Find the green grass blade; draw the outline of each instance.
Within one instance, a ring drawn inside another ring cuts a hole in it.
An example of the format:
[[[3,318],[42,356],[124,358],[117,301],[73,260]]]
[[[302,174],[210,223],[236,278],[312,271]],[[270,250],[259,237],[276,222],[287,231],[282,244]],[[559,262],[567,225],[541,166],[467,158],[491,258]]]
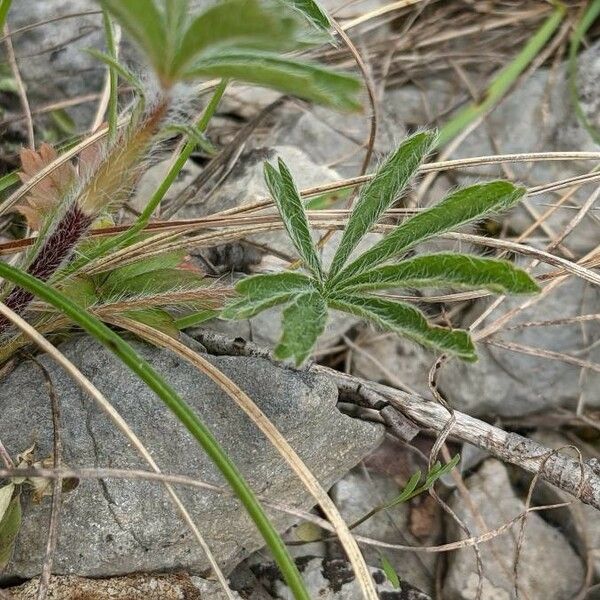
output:
[[[19,177],[18,172],[13,171],[13,172],[8,173],[0,178],[0,192],[21,181]]]
[[[249,318],[269,308],[285,303],[300,294],[314,291],[314,283],[312,279],[300,273],[289,272],[257,275],[245,278],[236,285],[236,290],[242,297],[233,301],[223,309],[220,316],[225,319],[237,320]]]
[[[282,0],[287,4],[292,6],[301,13],[312,23],[319,29],[323,31],[328,31],[331,25],[330,20],[325,10],[314,0]]]
[[[147,384],[176,416],[198,442],[220,471],[239,499],[254,522],[272,553],[284,577],[297,599],[310,600],[299,573],[281,538],[273,526],[247,483],[209,430],[189,406],[127,342],[103,323],[45,283],[10,265],[0,262],[0,276],[27,290],[62,312],[105,346],[139,377]]]
[[[556,2],[556,8],[534,35],[530,37],[526,44],[517,55],[494,79],[484,94],[482,102],[470,104],[456,114],[446,125],[441,128],[437,145],[442,146],[446,144],[467,128],[474,121],[485,114],[501,100],[528,66],[551,38],[563,20],[566,12],[565,5]]]
[[[219,316],[219,311],[208,309],[204,309],[175,320],[175,325],[179,330],[183,330],[187,328],[196,326],[214,318]]]
[[[284,93],[291,94],[321,104],[343,110],[358,110],[361,106],[358,97],[361,87],[360,81],[353,76],[332,71],[314,64],[283,57],[266,52],[248,50],[243,52],[224,52],[217,56],[200,60],[189,67],[181,76],[187,79],[193,79],[197,77],[224,77],[272,88]]]
[[[473,361],[477,359],[474,346],[468,332],[461,330],[452,330],[430,324],[421,311],[411,305],[373,296],[341,295],[329,298],[328,303],[332,308],[346,312],[371,321],[385,329],[393,331],[412,339],[421,344],[436,350],[455,355],[467,361]]]
[[[436,205],[408,219],[382,240],[372,247],[341,271],[332,283],[336,285],[348,279],[373,268],[405,252],[416,244],[465,224],[481,218],[488,214],[508,209],[517,203],[526,194],[526,189],[504,181],[494,181],[489,183],[479,184],[458,190],[448,196]]]
[[[435,142],[436,135],[432,132],[420,132],[406,139],[378,170],[375,176],[362,190],[359,198],[352,212],[332,262],[329,276],[333,277],[341,270],[350,255],[363,237],[400,195],[416,172],[418,168]]]
[[[337,289],[347,291],[399,288],[455,287],[474,289],[483,288],[497,293],[530,294],[539,292],[540,288],[526,272],[516,267],[510,262],[488,258],[450,253],[440,253],[431,255],[423,255],[392,265],[388,265],[371,270],[342,282]]]
[[[3,29],[7,19],[8,13],[12,4],[12,0],[0,0],[0,31]]]
[[[279,159],[278,164],[279,172],[267,162],[264,166],[264,173],[266,183],[280,214],[286,230],[305,266],[321,282],[323,277],[321,262],[311,235],[310,228],[304,206],[296,186],[289,170],[283,161]]]
[[[301,365],[310,355],[327,322],[327,306],[321,294],[317,291],[298,295],[293,303],[284,310],[282,325],[283,332],[280,340],[275,350],[275,356],[281,359],[293,358],[297,367]]]
[[[109,99],[107,112],[108,116],[109,136],[109,141],[112,142],[116,139],[117,132],[118,112],[118,70],[114,68],[111,64],[108,64],[109,76]],[[105,34],[105,40],[108,52],[113,62],[118,62],[118,50],[114,35],[114,30],[112,21],[108,13],[104,8],[103,12],[103,22]]]
[[[577,74],[578,70],[577,61],[578,52],[584,37],[588,30],[600,15],[600,0],[592,0],[576,25],[570,40],[568,65],[567,65],[569,89],[572,103],[575,111],[576,117],[592,138],[596,144],[600,144],[600,132],[592,125],[581,107],[577,85]]]

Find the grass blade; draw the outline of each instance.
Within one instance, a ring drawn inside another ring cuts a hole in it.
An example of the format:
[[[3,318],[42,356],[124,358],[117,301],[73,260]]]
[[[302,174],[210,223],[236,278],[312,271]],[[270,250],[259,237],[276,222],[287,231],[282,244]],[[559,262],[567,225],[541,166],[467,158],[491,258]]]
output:
[[[305,16],[305,17],[319,29],[323,31],[328,31],[331,25],[328,15],[325,10],[314,0],[283,0],[288,4],[292,6]]]
[[[332,308],[358,316],[371,321],[387,330],[394,331],[414,340],[423,345],[439,351],[450,353],[468,361],[473,361],[477,359],[473,343],[468,333],[463,330],[453,330],[429,324],[422,312],[410,305],[373,296],[347,295],[329,298],[329,304]]]
[[[278,162],[279,172],[267,162],[264,166],[265,180],[283,221],[286,230],[305,266],[321,282],[323,277],[321,262],[311,235],[310,228],[304,206],[290,172],[284,162],[280,158]]]
[[[463,131],[474,121],[485,114],[501,100],[528,66],[551,38],[561,23],[566,13],[566,8],[562,3],[556,2],[556,8],[534,35],[530,37],[525,45],[517,55],[494,79],[482,96],[484,98],[481,102],[470,104],[453,117],[440,131],[438,145],[442,147]]]
[[[398,197],[403,191],[433,145],[435,141],[435,132],[421,132],[410,137],[402,143],[377,172],[375,176],[362,190],[359,198],[352,212],[332,262],[329,277],[335,276],[345,264],[348,258],[363,237]]]
[[[354,276],[358,275],[403,253],[416,244],[497,211],[505,210],[516,204],[526,194],[526,189],[504,181],[494,181],[461,189],[448,196],[437,205],[414,216],[403,223],[387,236],[346,267],[335,279],[335,284]]]
[[[8,264],[0,263],[0,276],[29,291],[62,312],[108,348],[112,352],[150,387],[188,430],[219,469],[244,506],[268,545],[285,579],[297,599],[310,600],[298,571],[281,538],[273,526],[245,480],[207,428],[188,405],[160,376],[146,361],[142,359],[126,341],[96,318],[46,284]]]
[[[275,356],[281,359],[293,358],[297,367],[301,365],[310,355],[327,322],[327,306],[321,294],[317,291],[298,295],[296,300],[284,310],[282,323],[283,331],[281,339],[275,350]]]
[[[388,265],[374,269],[342,282],[337,288],[347,291],[384,289],[389,288],[456,287],[467,288],[484,288],[496,293],[529,294],[539,292],[540,288],[528,274],[507,261],[450,253],[441,253],[430,255],[424,255],[393,265]]]

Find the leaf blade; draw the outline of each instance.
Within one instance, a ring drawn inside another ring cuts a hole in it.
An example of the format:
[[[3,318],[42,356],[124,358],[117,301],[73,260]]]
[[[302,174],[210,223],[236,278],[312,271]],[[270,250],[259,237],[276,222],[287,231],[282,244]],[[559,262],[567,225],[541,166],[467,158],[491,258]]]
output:
[[[400,225],[391,233],[351,263],[336,276],[335,283],[361,273],[387,261],[421,242],[494,212],[512,207],[525,195],[526,189],[504,181],[493,181],[461,189],[451,194],[435,206],[412,217]]]
[[[236,286],[236,291],[243,297],[230,302],[221,312],[221,318],[233,320],[247,319],[267,309],[284,303],[298,295],[305,292],[314,291],[313,280],[305,275],[293,272],[284,272],[280,273],[256,275],[242,279]]]
[[[311,101],[338,109],[355,111],[362,107],[357,97],[361,87],[359,80],[349,75],[332,71],[314,64],[278,56],[272,53],[248,50],[244,52],[223,52],[217,57],[211,57],[197,61],[180,74],[183,79],[192,79],[199,76],[227,78],[272,88]]]
[[[310,355],[318,338],[325,328],[327,317],[327,306],[321,294],[315,291],[299,295],[284,311],[282,324],[283,330],[281,338],[275,350],[275,357],[282,359],[293,358],[296,366],[300,366]]]
[[[270,193],[274,200],[287,232],[304,264],[317,280],[322,281],[323,277],[321,262],[316,250],[312,237],[309,224],[303,204],[293,179],[289,170],[283,161],[279,158],[278,162],[279,172],[267,162],[264,167],[265,179]]]
[[[375,176],[362,190],[359,198],[353,210],[333,259],[329,277],[334,277],[341,269],[348,259],[350,255],[364,236],[403,191],[434,144],[437,136],[432,132],[420,132],[406,139],[378,170]]]
[[[439,351],[450,353],[468,361],[476,360],[475,350],[471,339],[465,330],[452,330],[430,324],[422,312],[409,304],[388,300],[374,296],[344,295],[330,297],[329,302],[331,307],[369,320],[386,329],[394,331],[412,339],[423,345]]]
[[[528,274],[507,261],[453,253],[440,253],[429,255],[423,255],[391,265],[386,265],[360,274],[341,283],[338,288],[354,292],[358,290],[376,290],[405,287],[410,288],[441,287],[482,288],[498,293],[529,294],[538,292],[540,288]]]

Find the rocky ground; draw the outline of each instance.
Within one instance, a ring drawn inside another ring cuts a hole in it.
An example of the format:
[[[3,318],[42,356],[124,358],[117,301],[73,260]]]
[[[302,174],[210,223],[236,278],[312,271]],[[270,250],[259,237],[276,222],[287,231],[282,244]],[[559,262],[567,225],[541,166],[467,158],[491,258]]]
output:
[[[436,496],[426,494],[377,514],[355,529],[382,599],[513,600],[600,599],[600,513],[540,479],[533,483],[530,474],[463,440],[458,432],[447,440],[450,454],[460,452],[462,459],[455,476],[444,475]],[[541,295],[529,300],[504,298],[493,306],[489,297],[447,302],[425,297],[420,304],[443,323],[445,318],[480,335],[478,364],[447,363],[439,373],[439,390],[452,408],[571,456],[593,461],[600,451],[600,297],[593,283],[522,256],[518,260],[549,282]],[[53,600],[226,598],[210,574],[209,563],[159,482],[140,478],[94,477],[94,469],[147,470],[145,462],[104,412],[48,357],[38,357],[60,402],[63,464],[80,473],[75,488],[63,494],[60,530],[48,595]],[[259,356],[208,351],[209,360],[243,388],[275,424],[325,486],[348,523],[395,497],[416,470],[425,471],[436,432],[424,427],[408,444],[373,407],[357,408],[326,375],[312,370],[296,371]],[[239,86],[229,91],[209,133],[220,154],[212,162],[200,154],[190,161],[167,199],[167,211],[177,218],[197,218],[252,201],[265,195],[261,163],[281,155],[303,189],[359,173],[371,122],[367,115],[342,115],[289,99],[272,106],[278,95]],[[485,83],[542,21],[527,21],[548,7],[545,2],[486,2],[484,7],[457,0],[466,16],[478,10],[487,24],[510,7],[520,17],[447,43],[426,38],[431,2],[369,20],[349,32],[373,70],[379,110],[372,166],[406,134],[421,126],[441,125]],[[104,349],[84,336],[75,335],[59,348],[103,392],[151,452],[163,471],[200,482],[195,489],[181,481],[177,488],[240,599],[292,599],[252,525],[205,456],[159,401]],[[354,576],[338,544],[319,525],[321,516],[301,484],[223,391],[173,354],[138,343],[136,347],[203,417],[268,506],[277,528],[285,533],[314,599],[339,600],[361,598]],[[65,111],[74,130],[83,131],[93,120],[105,70],[81,49],[103,43],[99,17],[91,0],[54,0],[34,3],[15,1],[9,23],[13,30],[63,15],[80,14],[23,31],[14,37],[15,51],[40,133],[55,141],[68,135],[56,122]],[[498,154],[600,150],[575,115],[568,87],[565,33],[551,54],[525,74],[498,107],[439,160]],[[595,190],[594,186],[532,194],[526,204],[502,218],[482,224],[477,232],[522,243],[595,269],[600,240],[597,204],[579,212]],[[329,367],[433,400],[427,374],[436,357],[421,348],[347,317],[335,316],[321,342],[315,359]],[[0,382],[0,439],[13,457],[34,445],[38,461],[51,455],[53,444],[51,398],[42,369],[33,360],[23,359]],[[409,200],[420,205],[435,203],[447,189],[476,180],[505,176],[533,187],[592,171],[596,162],[568,161],[495,164],[449,171],[418,183]],[[45,552],[51,501],[27,497],[16,549],[0,580],[14,600],[36,598]],[[276,232],[197,252],[196,260],[227,280],[246,272],[282,265],[292,252],[284,234]],[[271,310],[240,324],[215,320],[187,332],[183,342],[202,352],[202,329],[231,340],[241,337],[269,349],[280,335],[279,311]],[[600,126],[599,97],[600,43],[592,43],[579,57],[581,108],[592,126]],[[11,90],[1,92],[2,161],[6,169],[14,167],[15,150],[25,139],[18,98]],[[130,205],[139,208],[165,168],[159,159],[140,184]],[[389,3],[372,0],[349,5],[337,14],[350,20]],[[483,251],[463,241],[444,240],[431,246]],[[383,567],[386,561],[398,575],[401,587],[393,585]],[[417,40],[414,54],[401,44],[413,34]],[[345,54],[338,63],[351,68],[351,58]],[[332,257],[330,244],[323,249],[324,262]],[[457,29],[474,24],[457,18]],[[125,45],[124,55],[135,61],[133,51]],[[492,532],[476,545],[468,540]]]

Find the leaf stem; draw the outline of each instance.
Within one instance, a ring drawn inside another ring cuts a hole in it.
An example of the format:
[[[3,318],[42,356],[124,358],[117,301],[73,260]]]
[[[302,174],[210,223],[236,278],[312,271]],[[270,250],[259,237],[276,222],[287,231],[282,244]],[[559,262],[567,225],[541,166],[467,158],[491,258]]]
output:
[[[197,416],[192,409],[127,342],[98,319],[57,291],[38,279],[6,263],[0,263],[0,276],[25,289],[59,310],[83,328],[86,332],[94,337],[113,353],[155,392],[198,442],[223,475],[240,500],[270,549],[286,581],[297,600],[310,600],[297,568],[281,538],[275,529],[246,481],[209,430]]]

